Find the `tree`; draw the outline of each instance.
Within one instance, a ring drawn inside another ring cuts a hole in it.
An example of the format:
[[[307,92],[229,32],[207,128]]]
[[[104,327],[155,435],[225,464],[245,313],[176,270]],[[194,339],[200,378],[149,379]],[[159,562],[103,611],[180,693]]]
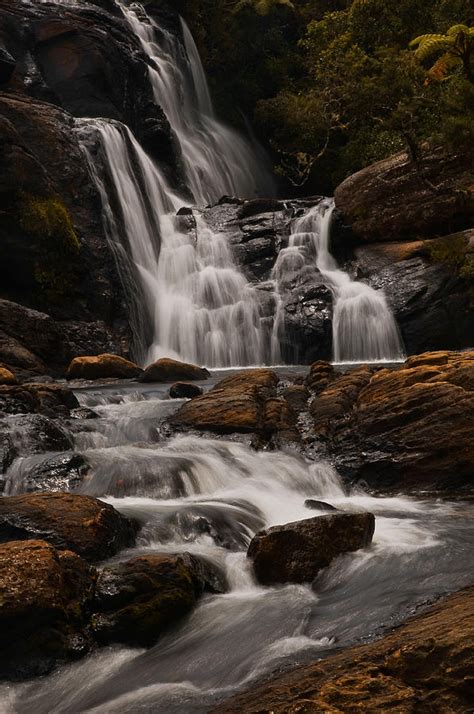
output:
[[[463,68],[464,74],[470,82],[474,82],[474,75],[471,65],[471,59],[474,53],[474,28],[461,24],[453,25],[445,34],[425,34],[417,37],[410,42],[410,47],[415,48],[415,55],[421,62],[439,57],[429,70],[429,76],[434,79],[441,80],[445,78],[449,71],[459,66]]]
[[[233,12],[238,12],[243,9],[249,7],[254,9],[259,14],[263,16],[268,14],[276,5],[284,5],[294,10],[294,6],[291,0],[238,0],[233,7]]]

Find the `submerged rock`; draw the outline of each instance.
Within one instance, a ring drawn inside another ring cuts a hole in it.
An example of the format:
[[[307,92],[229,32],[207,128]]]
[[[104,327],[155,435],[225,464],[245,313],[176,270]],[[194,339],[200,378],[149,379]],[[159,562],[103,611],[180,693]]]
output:
[[[306,499],[304,504],[308,509],[324,511],[337,511],[338,509],[332,505],[323,501],[318,500],[314,499]]]
[[[94,572],[84,560],[68,549],[60,552],[47,542],[35,539],[26,542],[16,541],[0,544],[0,624],[2,635],[0,643],[0,678],[22,679],[35,675],[46,674],[55,664],[84,655],[89,649],[90,641],[85,629],[87,607],[92,598],[94,586]]]
[[[135,378],[142,374],[143,370],[134,363],[120,356],[106,353],[96,356],[91,356],[77,357],[72,360],[67,370],[66,376],[68,380],[79,379],[93,380],[109,378],[126,379]]]
[[[141,376],[140,381],[145,382],[174,382],[180,380],[206,380],[210,375],[209,371],[196,365],[190,364],[167,358],[163,358],[156,361],[147,367]]]
[[[122,515],[110,505],[89,496],[60,493],[43,493],[17,496],[0,497],[0,542],[15,540],[43,539],[60,550],[70,550],[93,562],[102,560],[113,555],[122,548],[133,545],[137,529],[136,524]]]
[[[312,582],[320,570],[328,566],[335,557],[347,552],[352,552],[371,544],[375,526],[375,519],[372,513],[340,513],[326,515],[287,524],[275,526],[257,533],[251,542],[247,554],[252,560],[257,580],[264,585],[293,582],[297,583]]]
[[[7,488],[8,492],[21,493],[44,492],[50,493],[54,492],[75,491],[81,486],[90,468],[86,460],[81,454],[73,452],[67,452],[62,454],[55,455],[41,462],[27,471],[23,478],[21,484],[12,483]]]
[[[71,449],[73,445],[69,433],[54,420],[40,414],[15,415],[14,416],[0,420],[0,433],[8,433],[19,454],[23,456],[51,451],[65,451]]]
[[[169,392],[169,396],[174,399],[178,399],[187,398],[191,399],[197,396],[201,396],[203,392],[202,388],[196,385],[183,382],[177,382],[170,388]]]
[[[153,554],[137,557],[123,563],[104,568],[99,574],[93,606],[92,627],[95,637],[102,643],[119,642],[125,644],[146,646],[154,643],[158,637],[191,610],[200,596],[205,592],[224,592],[225,586],[222,575],[207,561],[185,553],[179,555]]]

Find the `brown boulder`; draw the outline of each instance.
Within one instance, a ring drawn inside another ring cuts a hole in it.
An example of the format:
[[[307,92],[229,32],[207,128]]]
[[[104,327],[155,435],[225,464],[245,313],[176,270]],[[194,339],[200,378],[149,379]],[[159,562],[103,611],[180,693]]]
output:
[[[9,414],[30,414],[36,412],[51,417],[66,417],[70,415],[70,410],[77,408],[79,404],[73,392],[63,385],[54,383],[32,382],[19,385],[0,385],[0,411]]]
[[[103,569],[99,574],[93,606],[92,627],[96,638],[102,643],[118,642],[142,646],[151,645],[166,630],[191,610],[203,592],[223,592],[225,588],[221,577],[208,562],[186,553],[178,555],[160,554],[145,555]]]
[[[293,582],[297,583],[312,582],[320,570],[328,566],[334,558],[344,553],[354,551],[368,546],[372,540],[375,524],[375,517],[369,513],[337,513],[272,527],[256,534],[250,544],[247,555],[252,559],[255,573],[259,582],[264,585]]]
[[[140,378],[141,382],[174,382],[182,380],[206,380],[210,375],[208,370],[195,365],[167,358],[157,360],[146,368]]]
[[[92,598],[95,576],[94,570],[77,555],[69,551],[59,552],[49,544],[41,540],[31,540],[26,542],[14,541],[0,545],[0,624],[2,635],[0,646],[0,676],[12,679],[18,679],[47,672],[58,662],[79,657],[89,649],[88,638],[84,630],[87,606]]]
[[[443,235],[471,227],[474,216],[474,194],[472,178],[472,162],[469,154],[445,156],[439,151],[424,156],[419,163],[412,162],[405,153],[400,153],[365,168],[348,178],[336,188],[335,195],[336,206],[350,225],[356,238],[364,242],[385,242]]]
[[[25,495],[0,498],[0,542],[15,540],[27,540],[41,538],[60,550],[70,550],[92,562],[102,560],[113,555],[122,548],[133,545],[137,529],[134,523],[122,515],[110,505],[89,496],[64,493],[37,493]]]
[[[361,369],[341,377],[327,387],[313,403],[311,410],[317,435],[323,433],[327,436],[329,449],[335,457],[341,471],[352,478],[363,479],[375,487],[407,490],[426,489],[455,492],[472,488],[472,464],[474,460],[474,351],[461,353],[449,352],[429,353],[412,357],[398,369],[383,369],[371,374]],[[359,375],[359,383],[353,391],[346,386]]]
[[[170,422],[175,426],[213,431],[219,433],[242,432],[249,432],[261,430],[264,426],[265,414],[265,405],[267,397],[273,396],[273,391],[279,380],[275,373],[267,369],[256,369],[245,371],[226,378],[205,394],[183,405],[179,411],[171,417]]]
[[[416,712],[430,712],[440,714],[467,712],[472,709],[472,688],[470,675],[474,666],[473,648],[474,630],[474,588],[470,587],[449,597],[376,642],[348,649],[324,660],[273,677],[269,680],[215,707],[212,714],[261,714],[269,712],[284,714],[332,712],[348,712],[362,714],[377,714],[390,711],[400,714],[412,714]]]
[[[17,380],[14,373],[6,367],[0,364],[0,385],[13,385],[17,384]]]
[[[109,378],[126,379],[130,379],[135,378],[142,374],[143,370],[134,363],[117,355],[105,353],[97,356],[89,356],[77,357],[72,360],[67,370],[66,376],[67,380],[80,379],[92,380]]]

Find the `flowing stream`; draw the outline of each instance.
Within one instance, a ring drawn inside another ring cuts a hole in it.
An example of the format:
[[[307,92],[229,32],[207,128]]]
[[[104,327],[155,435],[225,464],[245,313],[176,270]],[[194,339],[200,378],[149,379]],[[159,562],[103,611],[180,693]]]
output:
[[[106,499],[125,514],[138,518],[143,525],[135,548],[117,555],[115,562],[145,552],[191,552],[206,557],[225,572],[229,586],[227,594],[203,597],[193,613],[147,651],[116,646],[99,650],[82,661],[62,667],[50,675],[33,682],[0,687],[4,714],[52,714],[164,712],[184,714],[207,712],[213,704],[275,670],[328,655],[355,642],[366,641],[405,618],[419,604],[448,591],[455,590],[470,582],[473,564],[471,514],[468,504],[432,502],[403,497],[373,498],[358,487],[347,490],[333,467],[326,462],[310,462],[295,453],[256,452],[243,443],[193,436],[166,437],[160,423],[183,402],[167,398],[168,385],[128,385],[123,387],[89,388],[77,393],[82,404],[95,410],[99,418],[63,424],[72,433],[75,451],[85,457],[91,470],[78,491]],[[314,585],[260,586],[254,581],[245,551],[253,534],[262,527],[317,515],[303,506],[306,498],[321,499],[346,511],[369,510],[377,517],[373,544],[364,550],[341,557],[319,575]],[[17,458],[7,474],[7,493],[22,493],[35,469],[54,455],[46,454]]]

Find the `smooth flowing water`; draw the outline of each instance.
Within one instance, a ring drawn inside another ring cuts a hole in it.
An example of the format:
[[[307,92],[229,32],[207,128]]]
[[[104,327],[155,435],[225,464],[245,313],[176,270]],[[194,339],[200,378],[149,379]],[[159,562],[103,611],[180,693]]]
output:
[[[64,423],[64,428],[71,430],[76,450],[90,463],[90,473],[78,491],[106,499],[122,512],[140,519],[142,526],[136,547],[115,557],[119,561],[144,552],[190,552],[204,556],[225,571],[230,590],[224,595],[204,596],[191,615],[146,651],[117,646],[102,649],[80,662],[61,667],[52,674],[32,683],[2,686],[0,695],[5,714],[53,714],[163,712],[181,714],[205,713],[216,702],[274,670],[326,656],[342,647],[371,638],[405,618],[420,603],[469,583],[472,577],[472,505],[418,500],[406,497],[374,498],[357,488],[347,489],[332,466],[324,462],[310,462],[295,453],[255,452],[244,443],[192,436],[167,437],[161,421],[182,403],[165,397],[169,385],[129,386],[125,388],[91,389],[78,392],[81,403],[97,411],[98,419]],[[252,536],[260,528],[316,515],[304,506],[305,498],[319,498],[346,511],[370,510],[377,518],[373,544],[367,549],[340,557],[310,585],[260,587],[254,580],[245,551]],[[23,492],[29,472],[52,454],[17,458],[7,474],[7,493]],[[202,522],[209,524],[203,533]]]

